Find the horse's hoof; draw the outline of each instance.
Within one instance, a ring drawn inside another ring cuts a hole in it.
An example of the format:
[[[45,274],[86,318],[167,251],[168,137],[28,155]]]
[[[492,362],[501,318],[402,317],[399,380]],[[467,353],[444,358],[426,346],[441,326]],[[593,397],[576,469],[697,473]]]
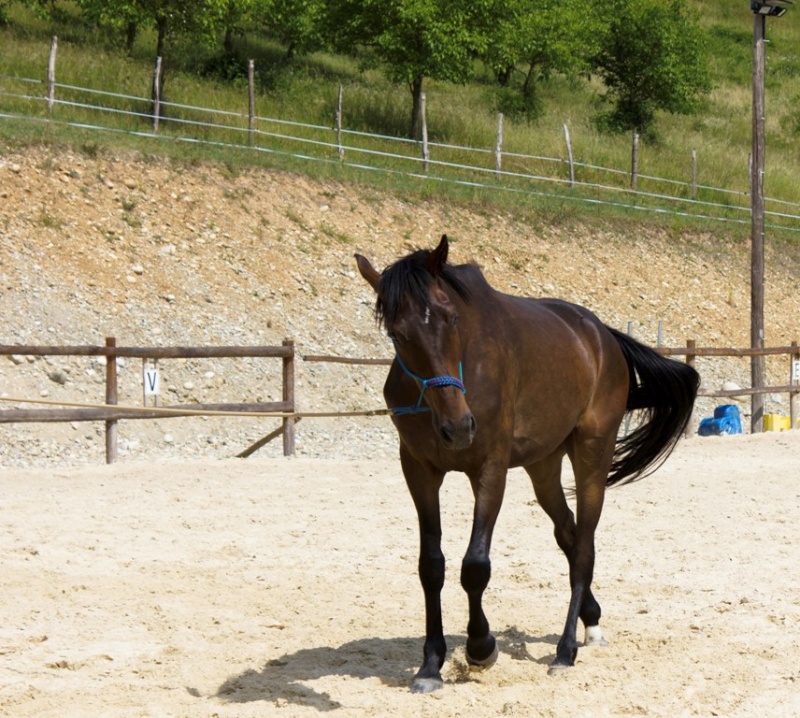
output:
[[[412,683],[411,690],[412,693],[421,694],[425,694],[434,692],[443,688],[443,680],[440,678],[415,678]]]
[[[602,633],[600,627],[596,625],[597,626],[587,626],[585,630],[585,635],[584,646],[605,647],[609,645]]]
[[[492,652],[485,658],[480,660],[472,658],[467,651],[466,658],[471,670],[482,671],[488,670],[490,668],[496,663],[499,655],[499,651],[496,642],[495,643]]]

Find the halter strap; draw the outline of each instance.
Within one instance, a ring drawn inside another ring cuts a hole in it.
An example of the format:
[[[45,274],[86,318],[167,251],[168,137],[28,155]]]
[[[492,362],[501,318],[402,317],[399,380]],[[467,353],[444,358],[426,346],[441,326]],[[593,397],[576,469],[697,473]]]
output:
[[[402,370],[409,376],[417,381],[421,383],[421,390],[416,404],[411,406],[389,408],[393,415],[397,416],[413,414],[430,411],[430,407],[422,405],[423,398],[425,393],[428,388],[433,388],[449,386],[455,386],[464,394],[466,394],[466,390],[463,380],[463,370],[461,360],[459,363],[459,378],[448,375],[437,376],[428,379],[424,379],[409,370],[398,353],[395,346],[396,353],[395,357]]]

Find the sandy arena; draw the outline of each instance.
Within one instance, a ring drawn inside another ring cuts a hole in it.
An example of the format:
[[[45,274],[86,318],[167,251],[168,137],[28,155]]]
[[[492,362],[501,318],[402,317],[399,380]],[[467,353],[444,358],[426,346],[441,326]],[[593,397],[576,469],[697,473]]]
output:
[[[287,459],[131,463],[112,466],[3,470],[0,543],[3,559],[0,640],[0,714],[22,718],[318,716],[666,716],[795,716],[800,714],[800,575],[797,566],[800,515],[799,432],[686,440],[659,472],[636,484],[610,491],[597,539],[596,593],[603,607],[608,648],[581,649],[575,669],[551,678],[546,674],[567,609],[566,565],[523,472],[513,471],[493,548],[493,578],[484,603],[502,652],[497,665],[486,673],[469,672],[464,661],[466,601],[458,582],[458,566],[467,541],[471,501],[464,476],[448,476],[443,499],[448,579],[443,598],[449,648],[444,690],[429,696],[412,695],[407,687],[422,655],[423,604],[416,574],[417,528],[397,462]]]

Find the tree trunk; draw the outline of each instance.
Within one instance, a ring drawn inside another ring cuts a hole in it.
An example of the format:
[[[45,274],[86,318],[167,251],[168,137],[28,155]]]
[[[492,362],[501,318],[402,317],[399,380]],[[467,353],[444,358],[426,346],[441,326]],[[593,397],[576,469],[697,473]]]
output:
[[[164,51],[167,29],[167,18],[164,16],[160,16],[156,18],[157,36],[157,41],[156,56],[164,58]]]
[[[536,59],[534,58],[530,63],[528,72],[526,74],[522,89],[523,96],[528,97],[532,92],[532,84],[534,80],[534,75],[536,67]]]
[[[514,71],[514,66],[510,66],[502,70],[498,70],[496,74],[497,79],[498,83],[501,87],[506,87],[509,85],[512,75]]]
[[[409,87],[412,97],[412,106],[409,139],[418,139],[421,132],[420,123],[421,100],[423,85],[423,76],[417,76],[409,83]]]
[[[134,20],[127,23],[125,34],[125,45],[127,54],[132,56],[134,45],[138,30],[138,25]]]
[[[224,52],[227,57],[233,54],[233,30],[231,27],[227,27],[225,31],[223,46]]]

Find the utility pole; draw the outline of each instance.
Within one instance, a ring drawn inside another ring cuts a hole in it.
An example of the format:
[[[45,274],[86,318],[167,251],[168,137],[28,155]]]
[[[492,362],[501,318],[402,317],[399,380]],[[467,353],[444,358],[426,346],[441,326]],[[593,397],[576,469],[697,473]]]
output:
[[[765,143],[765,51],[764,47],[766,19],[765,15],[754,13],[752,133],[752,152],[750,185],[751,191],[751,349],[764,348],[764,286],[765,282],[764,259],[764,165]],[[754,393],[751,398],[751,433],[760,433],[763,428],[764,394]],[[765,387],[765,357],[753,355],[751,359],[751,385],[755,390]]]
[[[764,246],[765,240],[764,173],[765,141],[765,37],[767,16],[780,17],[787,12],[786,5],[791,5],[793,0],[750,0],[750,8],[754,14],[752,150],[750,187],[751,191],[751,349],[763,349],[765,344],[764,303],[765,277]],[[763,393],[753,393],[751,400],[751,434],[763,431],[764,397]],[[751,386],[758,391],[765,386],[765,358],[762,354],[751,358]]]

